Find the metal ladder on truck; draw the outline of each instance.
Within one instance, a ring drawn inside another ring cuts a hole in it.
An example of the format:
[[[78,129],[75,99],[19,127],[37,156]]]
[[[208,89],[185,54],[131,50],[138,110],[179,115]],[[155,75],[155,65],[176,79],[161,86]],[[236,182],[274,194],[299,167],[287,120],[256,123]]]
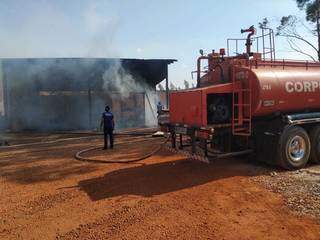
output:
[[[245,70],[237,72],[235,70],[236,67],[233,67],[233,73],[232,80],[234,88],[232,94],[232,134],[238,136],[250,136],[252,129],[252,89],[251,82],[248,75],[248,70]],[[239,85],[239,88],[235,87]]]
[[[233,73],[232,78],[233,86],[234,86],[232,94],[232,134],[242,136],[251,136],[252,126],[252,84],[247,71],[243,68],[237,72],[236,70],[237,66],[234,66],[232,72]],[[274,33],[272,29],[264,26],[261,29],[262,34],[259,36],[251,38],[253,45],[256,45],[256,52],[259,53],[259,48],[262,48],[261,59],[263,61],[268,61],[275,62],[275,54]],[[239,48],[238,50],[239,42],[243,42],[247,40],[246,38],[241,38],[237,39],[227,39],[227,49],[228,57],[232,48],[233,43],[235,43],[235,53],[239,55]]]

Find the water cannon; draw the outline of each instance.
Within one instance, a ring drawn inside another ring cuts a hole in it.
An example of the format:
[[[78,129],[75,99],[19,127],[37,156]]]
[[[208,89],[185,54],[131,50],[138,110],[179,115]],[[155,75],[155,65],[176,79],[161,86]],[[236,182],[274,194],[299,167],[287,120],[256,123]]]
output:
[[[249,32],[253,34],[255,34],[256,28],[255,30],[254,25],[251,26],[247,29],[241,29],[241,34],[246,33],[244,32]]]
[[[246,47],[246,53],[249,55],[247,56],[251,56],[254,54],[252,53],[251,52],[251,44],[252,46],[251,36],[253,36],[255,34],[256,30],[253,25],[247,29],[241,29],[241,33],[244,33],[249,32],[248,37],[247,35],[246,45],[245,43]]]

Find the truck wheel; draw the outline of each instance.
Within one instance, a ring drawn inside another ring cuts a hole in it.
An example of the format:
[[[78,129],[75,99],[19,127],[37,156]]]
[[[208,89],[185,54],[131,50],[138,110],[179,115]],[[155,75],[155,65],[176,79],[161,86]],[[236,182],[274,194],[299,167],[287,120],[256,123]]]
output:
[[[320,163],[320,125],[313,127],[310,133],[311,149],[311,151],[310,160],[315,163]]]
[[[311,146],[309,137],[306,131],[302,128],[298,126],[286,126],[281,136],[279,141],[278,154],[278,159],[280,166],[286,169],[290,170],[299,169],[305,166],[308,161],[310,154],[310,150]]]

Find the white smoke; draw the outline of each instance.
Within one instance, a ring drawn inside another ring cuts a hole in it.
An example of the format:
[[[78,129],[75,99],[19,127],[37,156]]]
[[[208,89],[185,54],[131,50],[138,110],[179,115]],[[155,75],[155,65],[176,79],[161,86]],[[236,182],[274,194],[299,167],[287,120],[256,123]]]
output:
[[[145,113],[145,125],[150,127],[158,125],[157,124],[156,109],[156,105],[158,98],[156,94],[156,89],[147,84],[144,79],[140,76],[134,76],[125,69],[122,65],[120,60],[116,60],[109,66],[103,74],[103,89],[107,92],[111,92],[113,91],[119,93],[120,98],[124,99],[124,100],[129,98],[130,94],[139,93],[144,93]],[[134,111],[134,109],[131,110]]]
[[[85,8],[79,8],[79,15],[81,15],[81,21],[76,24],[69,15],[62,12],[53,1],[34,1],[29,0],[23,1],[25,9],[25,14],[15,16],[15,21],[8,21],[7,24],[0,28],[0,35],[2,39],[0,50],[0,57],[12,57],[25,58],[44,57],[48,58],[65,57],[73,57],[112,58],[117,57],[121,54],[116,44],[117,33],[121,26],[120,15],[113,7],[110,1],[88,1]],[[147,94],[149,101],[145,96],[145,117],[147,126],[156,124],[155,114],[156,108],[155,89],[145,83],[144,79],[138,76],[134,76],[123,68],[120,60],[114,62],[108,66],[103,74],[103,88],[105,92],[114,91],[120,93],[121,98],[128,98],[132,92],[138,92]],[[86,68],[90,69],[96,62],[92,60],[83,60],[82,66],[70,63],[65,68],[59,64],[52,63],[51,59],[33,65],[27,72],[21,73],[27,79],[49,79],[50,69],[53,67],[73,79],[82,79],[80,68]],[[12,4],[9,0],[7,6],[2,6],[9,8],[21,8],[19,4]],[[85,35],[77,41],[80,36],[78,24]],[[16,81],[11,84],[16,84],[23,88],[22,81]],[[36,117],[37,112],[29,109],[29,115],[34,114]],[[0,16],[3,23],[7,21],[6,16]],[[0,92],[0,113],[2,106]],[[138,52],[142,52],[140,48]],[[0,78],[0,86],[2,82]],[[78,84],[74,82],[71,84]]]
[[[158,98],[158,94],[157,96],[156,91],[147,91],[145,94],[145,100],[146,98],[145,105],[145,125],[148,127],[153,127],[157,126],[157,112],[156,105],[159,99]]]
[[[99,5],[96,1],[91,5],[90,5],[84,14],[84,24],[85,30],[90,37],[88,48],[88,52],[86,57],[114,57],[118,55],[118,51],[114,45],[114,39],[118,30],[120,26],[120,20],[117,14],[113,11],[109,11],[107,16],[105,13],[100,12],[101,9],[111,9],[107,2],[104,3],[108,5]]]
[[[65,4],[65,9],[61,9],[59,1],[37,0],[20,0],[16,1],[6,0],[2,0],[0,4],[0,34],[1,40],[0,53],[0,57],[13,58],[56,57],[116,57],[119,53],[119,49],[114,45],[116,36],[121,24],[119,15],[112,2],[108,0],[104,1],[96,0],[74,2],[73,12],[68,12],[69,1]]]
[[[95,1],[88,9],[85,14],[85,24],[88,34],[93,36],[91,44],[89,48],[88,56],[103,57],[117,56],[119,53],[114,41],[121,22],[117,12],[112,9],[111,5],[107,3],[103,6]],[[107,92],[117,92],[119,97],[123,100],[128,99],[131,93],[144,93],[145,111],[145,125],[150,126],[156,126],[157,122],[156,115],[156,108],[157,96],[154,88],[147,84],[145,80],[139,76],[134,76],[123,67],[121,60],[115,60],[108,66],[103,74],[103,89]],[[102,8],[109,9],[109,13],[106,17],[105,13],[100,11]],[[138,52],[142,52],[140,48]],[[135,112],[135,109],[131,110]]]
[[[104,90],[108,91],[112,90],[117,92],[121,94],[121,97],[128,98],[130,93],[133,92],[142,92],[145,90],[146,86],[144,87],[129,73],[123,68],[120,60],[115,60],[107,69],[104,73],[103,75],[103,79],[104,81],[103,86]]]

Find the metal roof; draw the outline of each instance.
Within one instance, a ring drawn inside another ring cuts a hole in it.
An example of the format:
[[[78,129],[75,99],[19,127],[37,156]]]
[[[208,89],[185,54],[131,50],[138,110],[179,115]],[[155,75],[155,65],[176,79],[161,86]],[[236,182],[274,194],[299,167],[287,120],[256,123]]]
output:
[[[94,80],[93,76],[99,76],[106,70],[108,66],[114,62],[120,61],[122,66],[131,74],[145,80],[149,85],[155,85],[159,83],[164,80],[167,75],[167,69],[168,65],[173,63],[177,61],[176,59],[147,59],[125,58],[0,58],[4,66],[14,69],[15,71],[19,71],[19,69],[29,67],[33,64],[41,64],[43,63],[48,65],[53,64],[59,64],[64,65],[68,68],[68,64],[73,65],[77,64],[77,71],[81,71],[82,77],[87,79],[88,69],[82,71],[81,66],[83,65],[83,68],[87,68],[87,63],[93,63],[90,70],[95,74],[90,73],[90,78]]]

